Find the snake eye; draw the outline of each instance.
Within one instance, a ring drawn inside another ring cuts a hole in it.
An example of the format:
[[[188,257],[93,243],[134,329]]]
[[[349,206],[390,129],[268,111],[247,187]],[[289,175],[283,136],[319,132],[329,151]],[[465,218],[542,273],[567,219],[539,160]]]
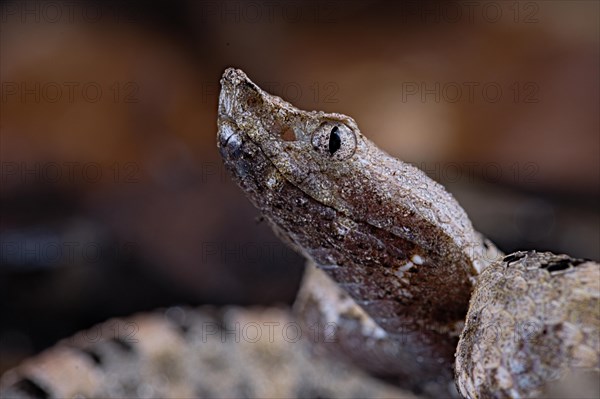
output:
[[[312,136],[312,141],[313,148],[327,158],[337,161],[343,160],[353,155],[356,149],[356,138],[354,132],[344,124],[329,122],[325,122],[316,129]]]
[[[341,139],[338,133],[336,132],[340,129],[336,126],[335,125],[331,131],[329,139],[329,151],[332,156],[341,146]]]

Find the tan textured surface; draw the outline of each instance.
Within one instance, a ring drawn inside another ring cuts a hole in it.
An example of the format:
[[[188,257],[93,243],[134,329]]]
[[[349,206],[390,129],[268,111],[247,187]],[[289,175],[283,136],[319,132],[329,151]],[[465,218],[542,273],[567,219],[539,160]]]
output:
[[[353,118],[342,114],[300,110],[287,102],[262,90],[241,69],[227,68],[221,80],[217,142],[226,167],[248,198],[260,211],[280,238],[328,274],[387,334],[400,336],[395,341],[405,354],[404,361],[398,362],[399,382],[408,388],[412,379],[424,381],[446,378],[442,385],[448,385],[453,381],[451,370],[457,341],[467,310],[474,277],[490,262],[484,240],[474,229],[465,212],[445,188],[426,176],[421,170],[388,155],[363,135]]]
[[[457,383],[462,394],[470,398],[525,397],[541,395],[546,383],[558,380],[579,369],[600,369],[600,263],[575,259],[566,256],[531,251],[512,254],[487,269],[481,274],[472,298],[466,324],[457,351],[456,365]],[[576,391],[580,397],[589,394],[584,391]],[[547,390],[543,396],[553,393]]]
[[[38,356],[30,359],[21,366],[4,374],[0,386],[1,398],[86,397],[119,398],[134,397],[157,398],[240,398],[244,397],[277,398],[326,397],[337,398],[416,398],[411,394],[378,381],[350,366],[323,356],[312,349],[310,336],[297,334],[300,327],[287,311],[275,308],[259,309],[223,308],[218,310],[213,308],[187,309],[177,307],[161,312],[137,315],[127,319],[108,321],[67,340]],[[116,337],[107,332],[123,331],[115,329],[115,322],[130,329]]]

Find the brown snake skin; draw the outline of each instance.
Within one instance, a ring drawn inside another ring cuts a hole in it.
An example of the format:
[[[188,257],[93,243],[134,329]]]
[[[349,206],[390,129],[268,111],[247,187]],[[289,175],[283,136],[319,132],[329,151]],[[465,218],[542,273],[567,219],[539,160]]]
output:
[[[386,154],[362,135],[353,119],[345,115],[303,111],[261,90],[241,70],[227,69],[223,75],[218,114],[218,148],[234,179],[280,237],[307,258],[307,272],[294,309],[306,331],[313,331],[313,343],[263,340],[257,345],[220,339],[217,333],[237,328],[235,323],[276,322],[281,326],[294,321],[287,312],[275,309],[245,311],[238,308],[188,310],[179,308],[162,313],[130,318],[140,330],[139,341],[129,342],[119,337],[90,343],[85,331],[6,373],[0,382],[1,398],[92,397],[418,397],[518,398],[531,397],[599,397],[598,374],[600,367],[600,263],[543,252],[519,252],[505,256],[475,230],[463,209],[447,191],[419,170]],[[337,356],[397,386],[385,384],[330,356]]]

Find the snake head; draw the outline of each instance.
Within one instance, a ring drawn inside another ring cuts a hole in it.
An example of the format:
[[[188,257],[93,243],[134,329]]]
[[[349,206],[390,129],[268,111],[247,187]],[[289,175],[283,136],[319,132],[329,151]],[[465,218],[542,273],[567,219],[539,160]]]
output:
[[[277,203],[290,211],[292,201],[314,201],[353,222],[365,223],[412,242],[429,251],[445,250],[439,243],[447,238],[457,241],[456,245],[466,248],[470,245],[480,246],[481,239],[477,237],[464,211],[446,191],[413,166],[391,157],[362,135],[355,121],[343,114],[301,110],[278,97],[264,92],[240,70],[229,68],[222,75],[218,111],[218,145],[225,164],[252,202],[270,219],[269,210]],[[292,195],[281,187],[294,186],[298,191]]]
[[[378,299],[389,296],[391,309],[388,318],[399,316],[394,300],[402,295],[405,309],[402,317],[412,320],[435,317],[441,324],[463,318],[468,301],[470,282],[469,277],[475,274],[475,257],[469,246],[483,247],[466,214],[450,194],[416,168],[391,157],[362,135],[353,119],[342,114],[300,110],[280,98],[264,92],[240,70],[227,69],[222,77],[218,113],[218,146],[226,166],[252,203],[261,211],[275,232],[294,248],[320,266],[344,269],[335,276],[339,281],[355,284],[355,299],[361,296],[360,288],[370,284],[368,291]],[[412,306],[428,301],[441,306]],[[377,274],[381,277],[359,277]]]
[[[353,119],[343,114],[301,111],[279,97],[264,92],[240,70],[228,68],[222,77],[218,113],[218,145],[225,163],[239,182],[244,180],[248,185],[268,191],[278,184],[293,184],[318,201],[333,207],[343,207],[333,183],[346,175],[350,179],[352,172],[353,159],[359,159],[361,150],[367,151],[369,147]]]

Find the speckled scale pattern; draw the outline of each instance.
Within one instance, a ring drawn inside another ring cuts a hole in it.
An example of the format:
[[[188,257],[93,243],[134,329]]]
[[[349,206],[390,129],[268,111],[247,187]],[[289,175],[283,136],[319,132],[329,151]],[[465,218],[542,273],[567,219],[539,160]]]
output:
[[[480,276],[471,300],[465,327],[461,335],[455,363],[457,384],[461,393],[468,398],[546,397],[550,392],[547,383],[567,378],[571,373],[586,369],[600,370],[600,264],[593,261],[571,258],[565,255],[531,251],[514,253],[484,270]]]
[[[280,237],[334,279],[389,336],[401,334],[400,344],[409,356],[401,365],[405,374],[424,381],[446,376],[448,385],[452,382],[451,374],[439,370],[450,370],[459,332],[465,317],[475,275],[490,262],[483,239],[474,229],[464,210],[442,186],[430,179],[421,171],[388,155],[363,136],[354,119],[342,114],[300,110],[280,98],[262,91],[241,70],[227,69],[222,77],[218,114],[218,145],[225,164],[238,184]],[[331,154],[324,135],[334,131],[340,133],[342,155]]]
[[[309,262],[307,265],[304,278],[294,306],[295,313],[302,323],[305,330],[311,332],[318,331],[322,337],[315,344],[323,348],[332,357],[353,363],[372,374],[417,393],[423,398],[459,398],[453,379],[452,368],[448,366],[443,357],[437,362],[425,358],[432,355],[426,352],[427,347],[423,347],[424,352],[419,353],[405,349],[411,336],[399,328],[396,333],[386,333],[362,307],[358,306],[341,286],[333,281],[326,273]],[[414,362],[415,357],[422,357],[420,367],[425,370],[417,372],[405,366]],[[423,374],[435,376],[423,380]],[[315,326],[328,326],[328,328],[315,329]],[[430,334],[431,339],[439,338],[434,334]]]
[[[518,252],[495,261],[501,252],[474,230],[466,214],[451,195],[417,169],[387,155],[362,135],[353,119],[345,115],[303,111],[259,89],[241,70],[229,69],[223,74],[218,114],[218,145],[225,164],[253,204],[261,211],[279,237],[305,256],[310,265],[295,307],[303,323],[335,324],[335,341],[325,346],[336,354],[425,397],[457,397],[459,393],[469,398],[540,397],[600,397],[598,373],[600,368],[600,263],[547,253]],[[410,393],[378,382],[342,362],[322,356],[320,348],[303,341],[227,341],[214,334],[206,339],[204,324],[215,326],[215,333],[234,329],[237,323],[276,322],[282,325],[293,320],[281,309],[245,310],[230,307],[221,309],[203,308],[195,310],[179,308],[128,318],[124,322],[137,326],[135,342],[115,338],[89,342],[97,333],[84,331],[4,374],[0,382],[0,396],[17,398],[84,397],[415,397]],[[111,330],[112,320],[99,326]],[[457,392],[451,372],[454,363]],[[462,330],[454,359],[454,347]]]
[[[210,307],[192,308],[175,307],[160,311],[136,315],[123,320],[110,320],[87,331],[83,331],[4,374],[0,381],[0,397],[8,399],[71,398],[307,398],[316,397],[341,398],[397,398],[416,399],[414,395],[369,377],[359,370],[342,363],[323,358],[311,350],[310,339],[306,334],[297,338],[295,321],[287,310],[272,308],[245,309],[234,307],[214,308]],[[132,334],[126,333],[116,340],[112,336],[115,332],[114,325],[119,321],[124,326],[135,326]],[[291,325],[289,333],[284,334],[285,325]]]

